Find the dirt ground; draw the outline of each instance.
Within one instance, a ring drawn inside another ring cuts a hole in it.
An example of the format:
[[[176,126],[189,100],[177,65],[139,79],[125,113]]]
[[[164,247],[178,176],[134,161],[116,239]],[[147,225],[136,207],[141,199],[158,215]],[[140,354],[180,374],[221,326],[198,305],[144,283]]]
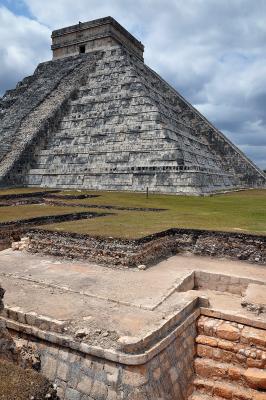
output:
[[[45,400],[46,396],[50,394],[49,400],[54,400],[58,398],[52,394],[51,383],[41,374],[29,369],[23,369],[10,362],[0,360],[0,400],[27,400],[31,399],[38,400]]]

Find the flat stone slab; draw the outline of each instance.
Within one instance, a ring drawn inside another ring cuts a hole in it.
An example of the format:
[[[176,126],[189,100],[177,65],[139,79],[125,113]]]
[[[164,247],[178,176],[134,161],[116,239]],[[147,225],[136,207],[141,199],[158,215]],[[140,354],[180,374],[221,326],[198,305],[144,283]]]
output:
[[[263,286],[255,284],[249,284],[246,291],[245,295],[241,303],[244,308],[245,306],[248,310],[257,312],[258,314],[262,313],[266,313],[266,293],[265,286]]]

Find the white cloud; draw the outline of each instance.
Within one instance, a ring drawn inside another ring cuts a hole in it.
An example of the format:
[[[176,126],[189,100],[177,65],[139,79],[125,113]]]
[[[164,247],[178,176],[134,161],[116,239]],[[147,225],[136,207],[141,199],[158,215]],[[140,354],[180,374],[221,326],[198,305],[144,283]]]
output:
[[[192,103],[196,105],[216,126],[227,134],[233,142],[244,148],[248,155],[262,167],[266,168],[266,158],[259,153],[259,143],[265,143],[266,129],[266,115],[265,111],[266,93],[266,26],[265,22],[266,8],[266,0],[185,0],[170,0],[166,2],[162,0],[88,0],[45,0],[45,6],[43,0],[23,0],[38,23],[27,19],[15,19],[12,23],[15,29],[12,42],[7,45],[1,39],[0,58],[7,57],[12,65],[16,65],[12,76],[29,70],[40,60],[40,53],[45,54],[44,58],[49,58],[49,30],[45,26],[53,29],[109,15],[115,18],[145,44],[145,62],[158,72]],[[0,38],[7,34],[2,26],[0,17]],[[17,24],[24,27],[22,39]],[[36,46],[30,40],[36,35]],[[35,28],[35,34],[31,33]]]
[[[46,27],[35,21],[25,17],[15,15],[5,7],[0,7],[0,60],[1,64],[0,73],[0,94],[4,92],[4,90],[12,88],[18,80],[32,73],[36,67],[38,63],[50,57],[49,45],[50,41],[50,30]]]

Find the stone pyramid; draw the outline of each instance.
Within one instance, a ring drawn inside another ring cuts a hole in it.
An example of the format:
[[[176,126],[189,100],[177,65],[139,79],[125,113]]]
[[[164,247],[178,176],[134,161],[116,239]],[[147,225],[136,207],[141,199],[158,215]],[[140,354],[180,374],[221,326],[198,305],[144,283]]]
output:
[[[148,187],[150,191],[178,194],[202,194],[241,188],[265,186],[266,176],[248,158],[194,108],[174,89],[143,62],[144,46],[112,18],[108,17],[53,31],[52,36],[53,60],[40,64],[33,75],[18,83],[15,89],[8,91],[0,101],[0,183],[2,187],[16,185],[61,188],[84,188],[89,189],[143,191]]]

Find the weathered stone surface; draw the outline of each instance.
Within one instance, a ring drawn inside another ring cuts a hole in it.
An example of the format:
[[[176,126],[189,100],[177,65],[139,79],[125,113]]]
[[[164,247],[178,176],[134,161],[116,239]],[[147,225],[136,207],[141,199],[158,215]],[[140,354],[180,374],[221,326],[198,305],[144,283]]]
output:
[[[133,190],[144,191],[147,187],[152,191],[178,194],[182,193],[199,194],[244,187],[265,186],[265,175],[197,111],[160,77],[142,62],[142,45],[112,19],[102,19],[53,32],[54,60],[40,65],[33,76],[22,81],[15,90],[7,92],[0,102],[0,137],[2,143],[0,157],[0,185],[25,184],[34,186],[67,187],[113,190]],[[78,30],[81,42],[85,44],[85,54],[76,55],[81,44],[74,38]],[[92,29],[94,33],[94,52],[91,47]],[[100,37],[104,25],[105,37]]]
[[[202,335],[199,335],[196,339],[196,341],[197,343],[213,347],[217,347],[217,339],[210,337]]]
[[[223,324],[218,326],[216,332],[218,337],[224,339],[232,341],[237,341],[240,337],[240,333],[238,328],[229,324],[225,323]]]
[[[266,370],[259,369],[255,368],[248,368],[244,375],[249,385],[253,388],[266,390]]]
[[[4,399],[21,400],[31,399],[42,400],[45,398],[58,399],[56,392],[49,381],[43,376],[32,370],[40,371],[40,361],[39,352],[35,343],[28,343],[27,340],[20,338],[15,341],[7,328],[4,320],[0,320],[0,397]],[[0,288],[0,307],[2,312],[3,306],[3,301],[4,289]],[[12,310],[10,307],[10,316],[16,313],[16,309],[14,306]]]
[[[143,385],[148,382],[148,373],[147,368],[144,364],[143,366],[137,367],[128,367],[124,370],[123,375],[123,383],[129,385],[135,386],[137,387]]]
[[[262,348],[265,349],[266,345],[266,332],[262,330],[257,329],[252,327],[246,327],[243,329],[242,336],[242,341],[251,345],[257,346]]]
[[[209,242],[219,240],[220,246],[219,250],[215,255],[220,257],[237,258],[234,246],[234,243],[230,249],[227,245],[230,239],[234,242],[238,241],[238,254],[245,251],[247,241],[253,248],[253,252],[248,261],[255,262],[256,255],[259,255],[259,263],[266,264],[266,238],[263,236],[256,236],[241,234],[233,234],[180,229],[173,229],[136,240],[123,240],[108,238],[95,238],[88,235],[81,235],[68,233],[50,232],[34,229],[34,231],[28,232],[30,238],[30,242],[28,246],[29,251],[73,258],[84,258],[91,261],[107,265],[132,266],[137,266],[143,263],[147,266],[162,258],[166,257],[181,251],[188,251],[194,253],[203,255],[208,254],[208,248],[202,247],[199,252],[198,245],[202,238],[208,236]],[[238,295],[248,286],[240,284],[240,279],[236,285],[234,277],[228,276],[228,282],[224,283],[219,280],[219,276],[213,274],[213,281],[209,282],[210,274],[205,277],[203,272],[196,279],[198,287],[207,287],[213,290],[234,292],[235,287]],[[189,236],[191,241],[184,243],[182,239]],[[221,289],[223,284],[224,290]],[[206,281],[204,285],[204,278]]]
[[[80,381],[77,386],[77,390],[82,393],[89,395],[91,391],[93,382],[91,378],[87,376],[82,376]]]
[[[226,387],[215,387],[213,393],[214,395],[219,396],[224,399],[232,399],[232,389],[225,386]]]
[[[195,366],[196,378],[194,379],[195,391],[189,400],[199,400],[206,395],[206,400],[210,398],[216,399],[257,400],[265,400],[266,378],[266,330],[215,318],[201,316],[198,321],[199,334],[196,340],[197,344],[197,356],[195,360]]]
[[[80,22],[78,25],[71,26],[53,31],[52,36],[52,41],[53,59],[56,59],[87,52],[91,50],[101,49],[109,45],[110,48],[118,39],[130,52],[134,54],[143,61],[143,56],[144,46],[124,28],[116,21],[111,17],[107,17],[83,23]],[[108,42],[102,37],[109,36]],[[77,38],[77,33],[78,35],[78,41]]]
[[[235,381],[239,381],[241,378],[241,370],[237,367],[232,366],[228,368],[228,377],[231,379],[229,380]]]
[[[259,314],[262,313],[266,313],[266,294],[265,289],[263,286],[255,284],[249,284],[246,291],[242,301],[241,303],[244,308],[245,306],[248,310],[253,311]]]
[[[65,341],[63,347],[59,344],[54,344],[45,340],[36,343],[41,355],[41,372],[49,379],[56,383],[60,400],[141,400],[153,399],[170,400],[176,398],[183,400],[187,400],[187,394],[191,389],[193,373],[194,342],[196,334],[195,320],[192,320],[169,345],[144,364],[136,365],[128,365],[123,363],[109,361],[100,355],[96,357],[89,354],[85,354],[81,351],[67,350]],[[13,332],[16,343],[20,334]],[[27,345],[32,346],[30,338]]]

